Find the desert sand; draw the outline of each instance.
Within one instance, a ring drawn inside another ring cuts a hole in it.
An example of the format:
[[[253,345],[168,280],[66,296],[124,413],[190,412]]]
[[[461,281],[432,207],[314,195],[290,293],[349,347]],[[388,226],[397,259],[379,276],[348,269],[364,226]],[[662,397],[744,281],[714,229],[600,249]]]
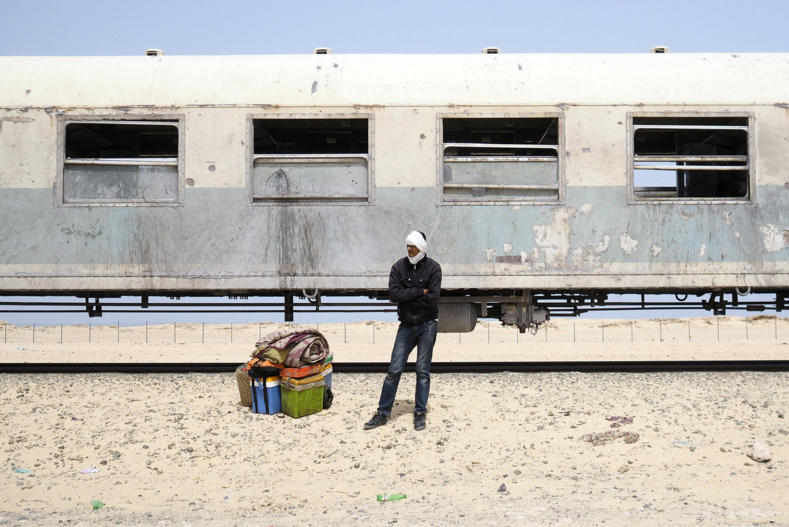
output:
[[[457,334],[438,334],[433,361],[508,361],[665,360],[740,360],[789,359],[789,319],[758,315],[753,317],[717,317],[686,319],[605,320],[569,319],[551,320],[535,333],[520,334],[512,327],[505,328],[495,322],[480,322],[473,333]],[[96,324],[75,326],[18,327],[0,322],[0,362],[246,362],[260,337],[272,331],[287,328],[288,324],[261,323],[245,324],[163,324],[138,327],[119,327],[101,318]],[[316,325],[329,341],[336,362],[388,362],[398,322],[354,322]]]
[[[329,410],[299,419],[255,414],[240,404],[235,374],[147,375],[0,375],[2,463],[0,524],[7,525],[580,525],[734,525],[747,523],[789,525],[788,437],[789,373],[734,373],[590,374],[434,374],[426,430],[417,433],[412,426],[414,375],[404,374],[392,419],[382,428],[364,432],[362,425],[374,412],[383,378],[381,374],[334,374],[335,403]],[[465,335],[441,335],[434,360],[553,360],[587,356],[605,360],[640,360],[648,357],[787,358],[789,327],[782,320],[752,319],[747,337],[717,341],[717,323],[691,322],[691,342],[681,341],[682,323],[665,322],[663,339],[646,340],[653,322],[636,321],[631,343],[629,321],[607,327],[605,342],[592,342],[592,324],[587,342],[579,339],[580,320],[572,343],[572,320],[536,336],[492,331],[489,345],[486,331]],[[162,341],[139,343],[139,328],[121,328],[120,342],[109,342],[113,327],[97,333],[107,339],[83,344],[45,340],[45,331],[32,340],[0,344],[3,361],[213,360],[242,362],[249,355],[259,327],[234,328],[233,343],[220,341],[224,327],[206,328],[216,341],[168,344]],[[337,361],[387,360],[395,327],[376,325],[375,343],[362,341],[371,325],[348,325],[344,340],[342,324],[326,328]],[[640,435],[635,443],[590,444],[583,435],[623,430]],[[771,453],[770,462],[757,462],[746,456],[754,442],[764,443]],[[380,493],[405,493],[405,500],[378,503]],[[733,318],[720,329],[733,337],[742,321]],[[609,417],[630,417],[633,423],[612,429]],[[91,510],[95,498],[105,503],[100,510]],[[81,473],[92,466],[99,472]]]

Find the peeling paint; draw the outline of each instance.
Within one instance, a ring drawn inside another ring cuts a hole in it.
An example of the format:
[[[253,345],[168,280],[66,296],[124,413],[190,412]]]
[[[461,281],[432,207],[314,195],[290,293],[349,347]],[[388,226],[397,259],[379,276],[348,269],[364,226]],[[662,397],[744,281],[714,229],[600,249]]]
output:
[[[316,93],[317,91],[318,81],[314,81],[312,84],[311,89],[311,93]]]
[[[576,248],[573,252],[573,259],[572,261],[574,266],[592,266],[597,267],[600,263],[600,255],[609,249],[610,241],[610,234],[605,234],[602,241],[590,246]]]
[[[629,255],[637,249],[638,241],[631,238],[626,232],[621,234],[620,239],[620,247],[625,254]]]
[[[520,265],[523,263],[522,258],[518,255],[510,255],[506,256],[497,256],[494,261],[497,263],[516,264]]]
[[[679,209],[677,212],[686,220],[693,217],[696,214],[694,213],[688,213],[683,210],[684,209]]]
[[[651,246],[651,252],[654,258],[655,257],[656,257],[660,255],[660,254],[663,250],[664,249],[660,247],[653,243]]]
[[[511,210],[515,211],[520,209],[520,206],[518,205],[511,207]]]
[[[509,243],[504,243],[503,247],[504,251],[505,254],[509,254],[513,249],[513,245]]]
[[[532,256],[530,254],[523,251],[520,251],[521,263],[526,263],[531,261],[532,260]]]
[[[0,118],[0,121],[16,123],[29,123],[34,122],[34,118],[26,117],[13,116],[11,117],[4,117]]]
[[[579,209],[581,213],[588,217],[591,212],[593,212],[594,208],[592,204],[590,203],[586,203]]]
[[[739,231],[735,230],[734,233],[735,238],[739,240],[741,235]]]
[[[34,118],[13,116],[14,117],[4,117],[0,118],[0,131],[2,131],[3,122],[22,123],[29,123],[34,121]]]
[[[487,261],[493,261],[493,260],[497,254],[495,250],[495,248],[490,248],[485,250],[486,254],[486,257]]]
[[[559,267],[564,264],[571,248],[570,241],[570,236],[572,229],[567,221],[576,215],[576,208],[567,206],[552,209],[554,214],[551,224],[547,225],[537,225],[532,228],[535,234],[535,241],[538,246],[543,248],[544,260],[545,267]]]
[[[699,253],[699,257],[704,257],[706,253],[706,247],[708,247],[704,244],[702,244]]]
[[[771,224],[767,224],[766,226],[760,227],[760,231],[765,235],[763,241],[766,250],[771,253],[777,252],[783,249],[789,241],[789,230],[782,230]]]
[[[729,211],[727,211],[722,214],[722,215],[725,220],[727,226],[731,226],[734,224],[733,223],[730,218],[731,212]]]

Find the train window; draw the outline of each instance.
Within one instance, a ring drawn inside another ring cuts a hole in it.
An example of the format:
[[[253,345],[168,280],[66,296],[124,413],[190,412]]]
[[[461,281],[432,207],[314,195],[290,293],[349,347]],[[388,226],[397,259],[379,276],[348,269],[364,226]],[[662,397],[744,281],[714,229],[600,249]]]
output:
[[[490,203],[520,201],[559,201],[559,123],[557,117],[537,118],[457,118],[443,118],[443,153],[442,194],[444,202]]]
[[[749,117],[633,117],[632,165],[634,197],[638,200],[710,199],[749,200],[749,182],[750,162],[748,150]]]
[[[251,190],[253,203],[290,203],[311,202],[334,203],[365,202],[369,201],[369,169],[370,159],[367,118],[280,118],[276,119],[253,119],[253,160]]]
[[[179,196],[179,127],[177,121],[78,121],[65,124],[65,150],[63,174],[63,203],[84,204],[141,203],[177,203]]]

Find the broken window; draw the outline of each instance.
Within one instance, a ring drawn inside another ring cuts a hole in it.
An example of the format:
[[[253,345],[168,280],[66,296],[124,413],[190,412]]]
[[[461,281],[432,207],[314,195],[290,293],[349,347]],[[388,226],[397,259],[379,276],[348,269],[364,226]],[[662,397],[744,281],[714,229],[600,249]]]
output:
[[[453,118],[443,118],[443,168],[442,181],[444,202],[470,202],[477,203],[510,201],[558,201],[559,197],[559,123],[557,117],[541,118]]]
[[[369,139],[367,118],[303,118],[299,119],[253,119],[254,149],[252,176],[252,201],[258,203],[274,202],[285,203],[312,202],[367,202],[369,198]]]
[[[177,121],[82,121],[67,123],[65,127],[65,152],[63,176],[63,199],[65,203],[86,204],[117,203],[169,203],[178,202],[179,194],[178,148],[179,142],[179,128]]]
[[[748,199],[750,161],[748,153],[748,140],[749,126],[747,117],[633,117],[633,184],[635,198],[647,200],[674,199]]]

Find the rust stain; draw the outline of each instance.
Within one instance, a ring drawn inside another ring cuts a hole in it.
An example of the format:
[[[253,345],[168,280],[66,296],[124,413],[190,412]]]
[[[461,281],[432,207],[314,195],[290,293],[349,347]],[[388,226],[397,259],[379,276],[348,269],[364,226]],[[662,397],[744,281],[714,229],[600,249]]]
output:
[[[34,119],[29,117],[25,117],[13,116],[11,117],[2,117],[0,120],[5,121],[3,122],[22,123],[29,123],[34,121]]]

